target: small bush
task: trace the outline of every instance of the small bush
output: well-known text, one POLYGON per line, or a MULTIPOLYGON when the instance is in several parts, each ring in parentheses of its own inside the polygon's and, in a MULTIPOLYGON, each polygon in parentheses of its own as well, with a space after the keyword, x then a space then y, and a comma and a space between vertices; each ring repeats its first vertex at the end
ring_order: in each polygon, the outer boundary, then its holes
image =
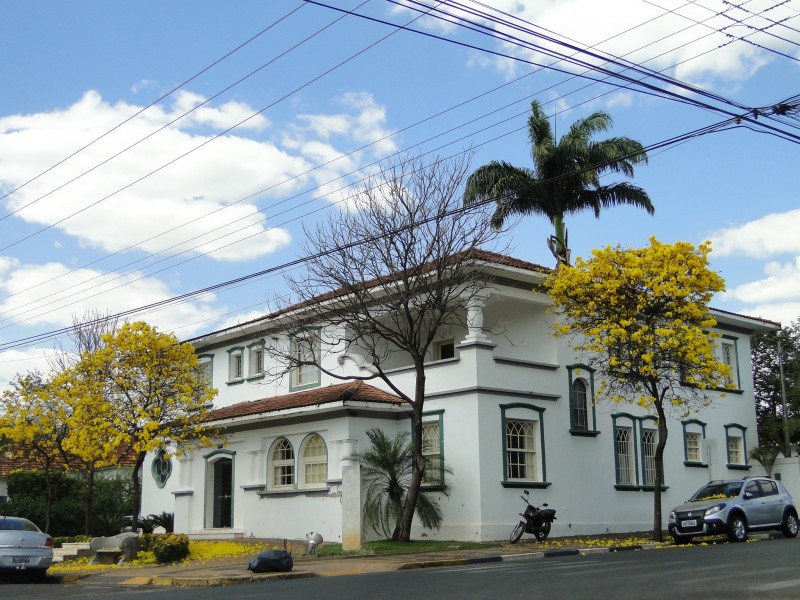
POLYGON ((139 536, 139 540, 138 551, 143 552, 151 552, 152 550, 154 538, 159 537, 151 533, 144 533, 139 536))
POLYGON ((75 535, 73 536, 64 536, 54 537, 53 540, 54 547, 59 548, 66 543, 87 543, 91 541, 92 537, 85 535, 75 535))
POLYGON ((176 562, 185 559, 189 554, 189 540, 188 536, 181 534, 168 534, 153 535, 151 542, 151 550, 157 562, 161 563, 176 562))

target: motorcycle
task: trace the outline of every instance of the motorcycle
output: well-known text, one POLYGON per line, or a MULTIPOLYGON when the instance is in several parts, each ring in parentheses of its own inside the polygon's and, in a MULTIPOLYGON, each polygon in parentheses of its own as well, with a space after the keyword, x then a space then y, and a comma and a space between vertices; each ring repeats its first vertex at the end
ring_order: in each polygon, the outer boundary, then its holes
POLYGON ((547 538, 551 529, 552 522, 556 519, 555 510, 547 508, 548 504, 543 504, 541 508, 536 507, 531 504, 528 499, 529 494, 528 490, 524 490, 524 496, 520 496, 522 500, 526 503, 526 508, 524 512, 519 514, 521 519, 515 526, 510 536, 510 542, 513 544, 519 541, 523 533, 527 533, 534 534, 537 540, 541 541, 547 538))

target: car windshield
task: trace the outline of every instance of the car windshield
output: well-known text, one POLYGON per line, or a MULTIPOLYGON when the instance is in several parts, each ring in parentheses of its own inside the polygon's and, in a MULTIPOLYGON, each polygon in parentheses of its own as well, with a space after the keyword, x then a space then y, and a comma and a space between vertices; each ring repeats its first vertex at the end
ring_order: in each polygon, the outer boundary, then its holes
POLYGON ((689 501, 699 501, 718 498, 729 498, 737 496, 741 490, 743 483, 742 481, 735 481, 731 482, 714 482, 708 484, 696 492, 689 501))
POLYGON ((0 531, 4 530, 31 531, 38 532, 39 530, 33 523, 25 519, 19 518, 14 518, 0 517, 0 531))

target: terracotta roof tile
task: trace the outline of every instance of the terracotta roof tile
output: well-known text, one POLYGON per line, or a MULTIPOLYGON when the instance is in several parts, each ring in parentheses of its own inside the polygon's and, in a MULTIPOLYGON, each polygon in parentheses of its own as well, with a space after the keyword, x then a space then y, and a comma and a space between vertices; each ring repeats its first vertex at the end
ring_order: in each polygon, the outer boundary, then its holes
MULTIPOLYGON (((7 476, 12 472, 21 470, 26 471, 42 470, 41 462, 37 459, 33 453, 28 453, 21 456, 6 447, 0 453, 0 476, 7 476)), ((120 454, 116 465, 103 468, 123 468, 134 467, 136 462, 136 455, 132 452, 126 452, 120 454)), ((83 468, 77 459, 71 462, 70 467, 70 471, 81 471, 83 468)), ((56 459, 53 464, 53 470, 61 470, 64 466, 64 462, 60 459, 56 459)))
POLYGON ((346 401, 369 402, 382 404, 401 405, 405 402, 398 397, 378 389, 361 381, 352 381, 346 383, 317 388, 259 400, 238 403, 212 411, 207 416, 207 421, 215 421, 258 414, 346 401))
MULTIPOLYGON (((272 320, 282 315, 316 302, 321 302, 342 296, 348 293, 343 289, 336 289, 311 299, 241 323, 212 332, 218 334, 233 329, 237 329, 258 323, 272 320)), ((501 254, 481 249, 474 249, 470 251, 471 256, 477 260, 542 273, 550 273, 552 269, 533 263, 501 254)), ((372 279, 362 283, 368 288, 374 287, 391 280, 392 276, 384 279, 372 279)), ((189 342, 195 342, 206 337, 211 334, 205 334, 186 340, 189 342)), ((419 272, 424 272, 432 267, 423 265, 419 272)))

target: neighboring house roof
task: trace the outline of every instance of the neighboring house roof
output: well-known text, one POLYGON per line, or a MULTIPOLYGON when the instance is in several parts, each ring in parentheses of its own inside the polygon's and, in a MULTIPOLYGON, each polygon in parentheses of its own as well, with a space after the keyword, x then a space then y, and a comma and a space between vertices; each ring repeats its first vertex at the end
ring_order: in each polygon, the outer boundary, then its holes
MULTIPOLYGON (((32 452, 25 453, 9 451, 6 447, 0 456, 0 477, 4 477, 15 471, 34 471, 43 469, 41 463, 32 452)), ((136 460, 136 453, 128 452, 121 454, 116 464, 98 469, 131 468, 135 466, 136 460)), ((84 467, 76 460, 70 462, 68 471, 81 471, 84 467)), ((56 470, 60 470, 64 468, 65 464, 61 459, 55 459, 52 464, 52 469, 56 470)))
POLYGON ((271 413, 291 409, 316 406, 336 403, 359 402, 373 403, 399 406, 405 402, 398 397, 388 393, 361 381, 353 381, 345 383, 338 384, 252 401, 238 403, 211 411, 207 416, 207 421, 218 421, 240 417, 271 413))

